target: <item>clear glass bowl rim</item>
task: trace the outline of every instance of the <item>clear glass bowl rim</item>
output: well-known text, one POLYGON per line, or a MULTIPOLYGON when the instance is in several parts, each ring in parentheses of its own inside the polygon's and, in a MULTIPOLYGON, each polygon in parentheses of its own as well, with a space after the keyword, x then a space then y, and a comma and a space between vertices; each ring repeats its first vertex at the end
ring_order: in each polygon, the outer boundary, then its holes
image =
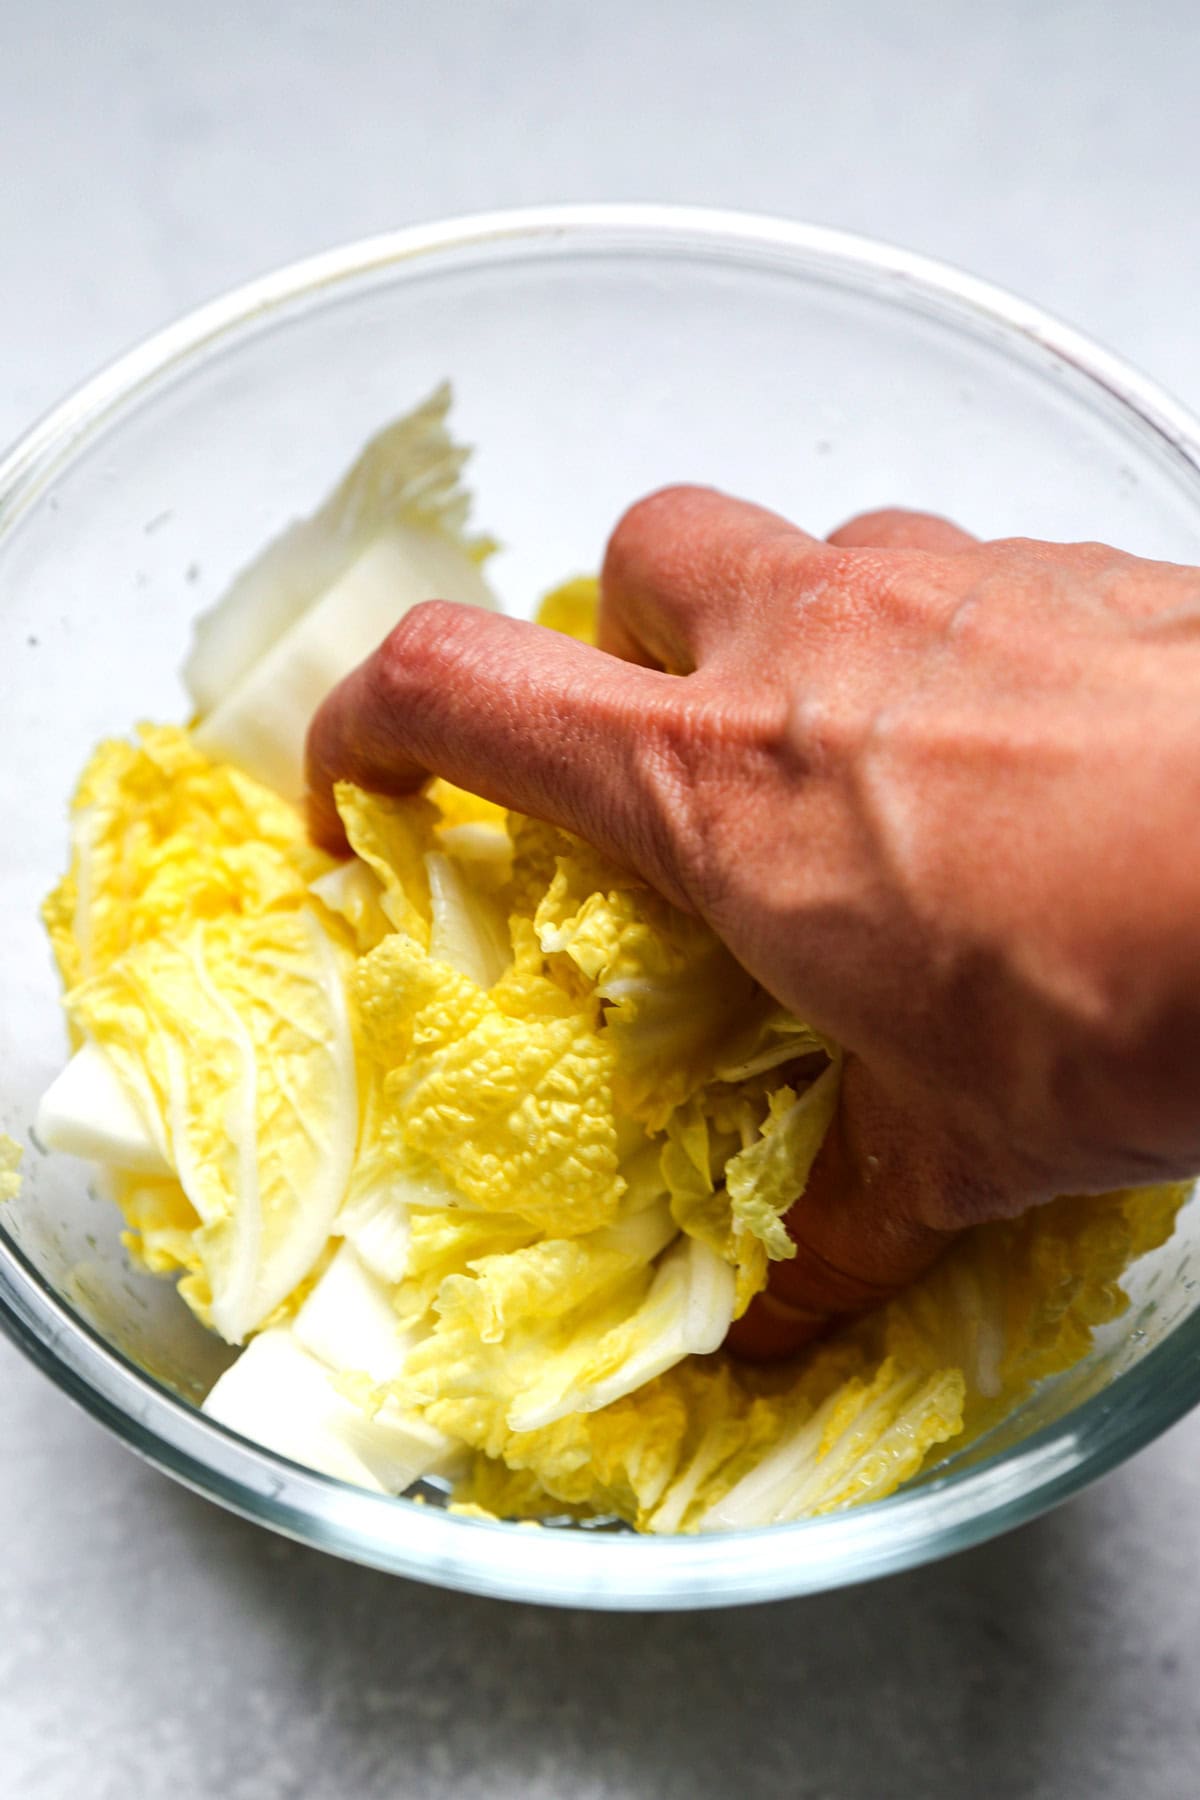
MULTIPOLYGON (((1200 1312, 1194 1313, 1105 1390, 992 1462, 964 1469, 878 1504, 801 1523, 704 1537, 660 1539, 574 1530, 532 1529, 462 1517, 414 1502, 368 1493, 301 1468, 211 1422, 108 1345, 50 1288, 0 1225, 0 1327, 57 1385, 152 1464, 219 1504, 303 1542, 390 1572, 488 1596, 606 1609, 677 1609, 736 1604, 816 1592, 898 1571, 986 1540, 1044 1511, 1119 1464, 1200 1402, 1200 1312)), ((805 272, 875 277, 898 297, 927 302, 1011 342, 1023 339, 1068 365, 1153 432, 1200 483, 1200 421, 1155 384, 1089 338, 1015 295, 931 258, 833 228, 738 212, 683 206, 589 204, 507 210, 403 228, 322 253, 261 277, 195 310, 111 364, 44 417, 0 460, 0 534, 10 528, 58 471, 133 404, 222 342, 319 295, 443 253, 503 254, 541 246, 567 256, 584 250, 789 260, 805 272)))

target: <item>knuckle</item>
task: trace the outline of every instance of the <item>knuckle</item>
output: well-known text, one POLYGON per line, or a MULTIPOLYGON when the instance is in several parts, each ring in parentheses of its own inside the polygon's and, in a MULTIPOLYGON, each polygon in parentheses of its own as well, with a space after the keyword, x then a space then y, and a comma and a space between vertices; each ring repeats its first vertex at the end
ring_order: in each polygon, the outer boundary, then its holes
POLYGON ((922 551, 940 555, 973 549, 979 541, 952 520, 939 514, 902 507, 886 507, 857 514, 830 535, 829 542, 838 547, 872 549, 883 552, 922 551))
POLYGON ((381 671, 389 690, 412 690, 440 677, 461 653, 465 626, 471 624, 465 609, 451 602, 434 599, 418 603, 407 611, 385 638, 379 652, 381 671))
MULTIPOLYGON (((695 742, 685 710, 665 692, 658 704, 647 704, 644 694, 639 702, 609 704, 596 721, 618 757, 619 829, 606 830, 614 821, 589 818, 586 798, 579 826, 586 837, 588 824, 600 825, 601 838, 621 839, 624 857, 671 901, 689 910, 692 905, 692 842, 696 779, 695 742)), ((611 796, 611 783, 598 785, 589 802, 602 808, 611 796)))
POLYGON ((766 532, 739 545, 734 552, 716 564, 727 599, 746 617, 772 618, 784 607, 798 604, 821 588, 830 575, 823 546, 816 560, 806 543, 799 556, 791 533, 766 532))
POLYGON ((619 586, 635 581, 642 569, 661 563, 664 548, 675 544, 681 530, 685 530, 713 499, 712 490, 688 484, 673 484, 659 489, 635 502, 622 516, 609 539, 604 561, 603 581, 619 586))
POLYGON ((645 848, 655 853, 660 867, 666 866, 690 907, 709 912, 727 884, 729 860, 737 857, 747 782, 753 782, 777 751, 780 734, 779 721, 756 708, 743 708, 702 695, 698 690, 684 700, 659 709, 642 721, 634 739, 634 779, 649 840, 645 848))
POLYGON ((889 507, 864 510, 853 515, 829 535, 829 543, 849 547, 857 545, 877 545, 895 531, 907 525, 914 515, 905 509, 889 507))

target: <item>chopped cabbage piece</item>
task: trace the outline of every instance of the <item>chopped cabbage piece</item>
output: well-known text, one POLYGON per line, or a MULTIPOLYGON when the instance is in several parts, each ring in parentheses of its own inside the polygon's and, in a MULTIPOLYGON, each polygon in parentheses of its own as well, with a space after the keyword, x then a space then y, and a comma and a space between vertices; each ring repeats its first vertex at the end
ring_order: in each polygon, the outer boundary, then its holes
MULTIPOLYGON (((438 538, 476 566, 492 548, 488 540, 464 535, 470 500, 459 479, 469 452, 454 444, 446 427, 452 392, 444 383, 418 408, 378 432, 317 514, 288 528, 235 581, 226 595, 197 621, 193 648, 184 666, 183 679, 200 714, 210 713, 262 660, 283 635, 333 587, 380 536, 407 528, 438 538)), ((436 597, 490 600, 490 595, 446 593, 436 597)))
POLYGON ((754 1252, 746 1241, 753 1240, 768 1259, 792 1259, 797 1252, 783 1221, 788 1209, 804 1192, 811 1168, 833 1117, 837 1099, 840 1065, 836 1060, 800 1095, 786 1085, 768 1095, 768 1112, 759 1137, 729 1159, 724 1168, 736 1257, 739 1263, 754 1252))
POLYGON ((405 1197, 406 1190, 389 1169, 376 1167, 369 1175, 359 1163, 352 1174, 350 1187, 335 1220, 334 1229, 351 1244, 366 1267, 386 1283, 397 1284, 403 1279, 408 1267, 411 1234, 410 1207, 405 1197))
POLYGON ((885 1496, 918 1471, 929 1449, 960 1430, 965 1386, 960 1370, 944 1370, 925 1378, 886 1359, 869 1383, 856 1376, 837 1389, 815 1412, 765 1456, 723 1498, 701 1512, 694 1524, 702 1530, 780 1523, 885 1496))
POLYGON ((350 784, 340 783, 335 787, 338 810, 352 850, 380 884, 379 905, 392 930, 411 938, 423 948, 428 946, 432 920, 432 906, 425 858, 436 813, 429 801, 418 797, 395 799, 366 795, 350 784))
POLYGON ((383 886, 367 864, 357 858, 340 864, 310 882, 310 891, 328 911, 342 919, 352 935, 355 948, 360 952, 372 948, 394 928, 382 905, 383 886))
POLYGON ((41 1099, 36 1122, 37 1135, 44 1147, 139 1173, 169 1177, 172 1171, 157 1110, 147 1116, 121 1081, 109 1057, 95 1043, 87 1042, 77 1051, 41 1099))
POLYGON ((415 1336, 413 1329, 401 1327, 387 1284, 366 1268, 350 1243, 344 1243, 311 1289, 294 1317, 292 1332, 303 1347, 333 1369, 349 1374, 363 1373, 379 1386, 399 1378, 415 1336))
POLYGON ((186 1298, 230 1343, 242 1342, 306 1276, 324 1247, 349 1177, 357 1132, 356 1072, 342 972, 335 949, 309 909, 254 919, 233 915, 194 926, 187 936, 155 938, 131 948, 105 972, 69 992, 66 1003, 76 1030, 100 1046, 144 1116, 158 1117, 169 1161, 200 1221, 196 1246, 199 1267, 181 1285, 186 1298))
POLYGON ((307 903, 307 884, 332 866, 330 859, 310 846, 302 817, 293 808, 237 770, 215 764, 198 751, 187 733, 175 727, 142 727, 137 742, 111 741, 101 744, 86 767, 72 804, 71 868, 46 901, 43 913, 66 988, 105 969, 125 950, 148 939, 185 932, 193 922, 231 914, 263 916, 307 903))
POLYGON ((354 1485, 383 1493, 401 1493, 423 1475, 450 1472, 462 1455, 454 1443, 416 1416, 387 1403, 373 1413, 342 1390, 333 1371, 304 1348, 288 1327, 275 1327, 256 1336, 210 1391, 202 1408, 210 1418, 256 1443, 305 1466, 354 1485))
POLYGON ((328 692, 379 644, 410 608, 422 601, 440 597, 491 608, 495 603, 477 567, 459 548, 430 531, 401 526, 374 540, 328 590, 284 632, 195 725, 195 742, 208 755, 235 765, 288 799, 299 801, 304 795, 304 743, 309 721, 328 692))
POLYGON ((567 844, 555 861, 555 873, 535 913, 536 937, 545 956, 567 958, 605 1004, 606 1027, 615 1049, 615 1089, 619 1102, 652 1129, 661 1129, 674 1110, 714 1077, 722 1048, 771 1003, 703 922, 682 915, 641 884, 604 867, 594 852, 581 855, 567 844), (605 889, 595 883, 608 879, 615 884, 605 889))
POLYGON ((467 977, 430 959, 413 940, 397 931, 357 962, 352 982, 362 1042, 385 1065, 383 1136, 397 1148, 425 1159, 466 1201, 485 1210, 512 1211, 532 1222, 577 1232, 589 1230, 614 1216, 622 1191, 611 1086, 612 1053, 587 1012, 573 1010, 552 983, 514 984, 507 974, 486 993, 467 977))
POLYGON ((308 723, 327 693, 384 639, 406 611, 425 599, 442 598, 494 609, 495 601, 478 567, 489 545, 462 535, 468 502, 458 480, 466 453, 453 444, 445 428, 450 389, 442 388, 421 407, 377 436, 319 513, 285 533, 234 584, 222 600, 201 619, 183 676, 197 706, 196 743, 207 755, 240 768, 286 798, 297 802, 304 796, 304 746, 308 723))
POLYGON ((430 959, 447 964, 483 988, 490 988, 498 981, 512 959, 505 920, 492 899, 474 889, 467 872, 443 851, 426 853, 424 860, 429 887, 432 917, 429 946, 430 959))
POLYGON ((665 1253, 643 1302, 627 1320, 608 1331, 566 1388, 554 1391, 558 1383, 542 1379, 508 1410, 508 1422, 514 1431, 535 1429, 574 1413, 593 1412, 637 1390, 689 1355, 705 1355, 720 1348, 733 1317, 734 1275, 728 1264, 697 1240, 681 1238, 665 1253))

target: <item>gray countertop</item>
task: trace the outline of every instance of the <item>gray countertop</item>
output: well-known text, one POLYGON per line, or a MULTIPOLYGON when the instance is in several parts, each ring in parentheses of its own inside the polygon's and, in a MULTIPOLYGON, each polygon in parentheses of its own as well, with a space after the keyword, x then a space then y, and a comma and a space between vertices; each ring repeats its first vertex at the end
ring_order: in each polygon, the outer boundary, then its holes
MULTIPOLYGON (((848 0, 404 4, 148 0, 0 0, 0 441, 131 340, 223 287, 312 249, 405 221, 497 205, 572 198, 691 200, 789 213, 879 234, 967 265, 1070 317, 1200 405, 1197 67, 1200 14, 1188 1, 900 5, 848 0)), ((144 1467, 0 1344, 0 1504, 6 1551, 0 1587, 0 1793, 28 1800, 374 1800, 375 1796, 671 1797, 794 1794, 815 1800, 974 1795, 1025 1800, 1193 1800, 1200 1787, 1200 1417, 1188 1421, 1098 1488, 1012 1537, 927 1570, 823 1599, 715 1615, 612 1617, 501 1606, 390 1580, 298 1549, 221 1513, 144 1467)))

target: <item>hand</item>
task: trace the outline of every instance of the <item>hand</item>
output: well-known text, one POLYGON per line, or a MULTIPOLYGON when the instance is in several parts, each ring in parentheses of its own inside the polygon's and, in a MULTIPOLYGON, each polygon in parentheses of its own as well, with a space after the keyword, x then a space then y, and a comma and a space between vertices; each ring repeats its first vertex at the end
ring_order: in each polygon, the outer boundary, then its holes
POLYGON ((335 777, 385 792, 410 791, 433 771, 504 805, 551 820, 596 843, 709 924, 764 987, 847 1049, 840 1113, 788 1224, 799 1254, 772 1267, 771 1286, 734 1330, 733 1346, 757 1356, 788 1353, 832 1315, 874 1304, 922 1271, 959 1229, 1051 1198, 1183 1175, 1200 1165, 1200 571, 1137 559, 1097 544, 980 543, 944 520, 896 511, 863 516, 822 543, 773 514, 707 490, 679 488, 653 495, 626 514, 607 548, 598 650, 514 620, 435 602, 415 609, 318 712, 309 736, 312 833, 329 848, 345 849, 330 792, 335 777))

